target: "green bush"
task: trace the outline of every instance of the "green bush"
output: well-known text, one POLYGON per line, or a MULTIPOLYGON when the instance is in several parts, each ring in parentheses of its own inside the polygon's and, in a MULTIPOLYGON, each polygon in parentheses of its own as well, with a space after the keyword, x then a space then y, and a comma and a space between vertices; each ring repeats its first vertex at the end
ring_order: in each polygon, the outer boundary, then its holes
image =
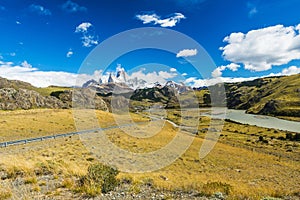
POLYGON ((106 193, 113 190, 118 184, 119 182, 116 177, 117 176, 119 172, 118 170, 106 165, 100 163, 96 163, 89 166, 87 174, 80 179, 79 181, 80 187, 82 192, 84 192, 90 196, 95 196, 98 194, 102 193, 106 193))

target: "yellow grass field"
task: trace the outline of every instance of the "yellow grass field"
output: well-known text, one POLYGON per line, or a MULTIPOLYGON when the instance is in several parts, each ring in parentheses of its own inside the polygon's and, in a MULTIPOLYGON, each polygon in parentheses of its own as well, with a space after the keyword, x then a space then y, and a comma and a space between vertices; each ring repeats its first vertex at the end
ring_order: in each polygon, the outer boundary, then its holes
MULTIPOLYGON (((205 133, 201 133, 197 136, 184 132, 179 132, 194 141, 184 154, 170 165, 156 171, 144 173, 119 173, 119 179, 132 179, 133 191, 137 192, 141 183, 150 182, 156 187, 162 190, 182 190, 186 191, 195 190, 208 197, 218 191, 228 195, 228 199, 261 199, 265 197, 282 197, 291 196, 295 198, 300 192, 300 171, 299 142, 292 142, 270 139, 272 135, 277 137, 285 134, 284 133, 257 127, 226 122, 219 141, 209 155, 203 159, 199 159, 199 150, 202 144, 205 133), (270 142, 264 143, 257 141, 260 134, 270 142)), ((53 139, 45 141, 0 149, 0 173, 8 174, 7 178, 0 181, 0 199, 7 196, 15 198, 29 199, 33 196, 64 197, 75 198, 74 189, 77 179, 86 173, 89 165, 97 161, 96 157, 78 136, 67 138, 53 139), (24 185, 22 194, 12 184, 18 177, 28 184, 24 185), (50 178, 50 187, 44 177, 50 178)), ((75 127, 71 110, 43 110, 1 112, 0 128, 2 141, 7 140, 73 131, 75 127)), ((163 147, 173 139, 179 130, 167 122, 162 126, 159 121, 154 121, 150 130, 147 124, 135 128, 131 127, 119 129, 112 129, 105 132, 110 141, 120 148, 137 153, 145 153, 154 151, 163 147), (158 131, 151 138, 136 138, 133 134, 146 134, 152 131, 158 131)), ((115 124, 113 114, 97 110, 97 116, 105 127, 115 124)), ((145 121, 145 118, 132 115, 135 121, 145 121)), ((122 120, 125 116, 119 116, 122 120)))

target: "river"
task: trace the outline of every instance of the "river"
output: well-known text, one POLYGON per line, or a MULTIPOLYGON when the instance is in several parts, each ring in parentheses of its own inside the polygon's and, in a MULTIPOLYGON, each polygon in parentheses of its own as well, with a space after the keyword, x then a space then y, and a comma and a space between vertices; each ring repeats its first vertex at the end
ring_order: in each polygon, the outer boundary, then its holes
MULTIPOLYGON (((240 110, 226 109, 226 114, 225 118, 244 124, 254 125, 267 128, 272 128, 282 130, 286 130, 288 131, 300 133, 300 122, 290 121, 281 119, 274 117, 262 115, 248 114, 245 113, 245 110, 240 110)), ((224 118, 224 113, 220 112, 221 113, 216 112, 218 113, 213 115, 214 118, 224 118)), ((210 116, 209 113, 205 113, 202 115, 209 116, 210 116)))

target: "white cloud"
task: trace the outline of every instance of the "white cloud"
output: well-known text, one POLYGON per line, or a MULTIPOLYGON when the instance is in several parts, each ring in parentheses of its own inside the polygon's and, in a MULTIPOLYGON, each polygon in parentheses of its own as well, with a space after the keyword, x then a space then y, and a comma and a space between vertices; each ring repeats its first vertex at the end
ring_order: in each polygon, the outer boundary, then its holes
POLYGON ((225 68, 224 69, 221 65, 221 67, 218 67, 211 73, 212 77, 216 78, 217 77, 221 77, 222 76, 222 72, 225 68))
POLYGON ((161 17, 154 13, 155 14, 147 14, 135 15, 137 16, 135 17, 143 22, 143 24, 147 24, 151 23, 155 25, 159 25, 162 27, 172 27, 176 26, 176 24, 180 22, 181 19, 185 19, 186 17, 181 13, 175 13, 171 16, 167 18, 161 19, 161 17))
POLYGON ((178 70, 175 68, 170 68, 170 72, 176 72, 178 70))
POLYGON ((232 71, 237 71, 240 66, 240 65, 234 63, 230 63, 230 64, 224 66, 220 66, 215 69, 212 73, 212 77, 216 78, 217 77, 221 77, 222 75, 222 71, 225 71, 223 70, 228 69, 232 71))
POLYGON ((91 47, 93 45, 97 45, 98 43, 98 39, 94 38, 96 37, 92 35, 82 35, 84 36, 80 39, 82 39, 82 43, 84 47, 91 47))
POLYGON ((33 65, 29 64, 26 60, 21 63, 21 67, 26 68, 32 68, 32 66, 33 65))
POLYGON ((16 24, 19 25, 22 23, 20 21, 16 21, 16 24))
POLYGON ((70 50, 69 48, 69 50, 66 55, 66 57, 70 58, 74 53, 71 48, 70 50))
POLYGON ((193 87, 198 87, 209 86, 214 85, 218 83, 231 83, 235 82, 250 81, 258 78, 260 77, 249 77, 245 78, 227 77, 220 77, 208 79, 199 79, 195 77, 190 77, 184 81, 185 84, 190 85, 193 87))
POLYGON ((169 79, 176 77, 177 75, 176 73, 172 73, 165 71, 160 71, 156 72, 156 71, 145 73, 145 69, 140 69, 139 71, 135 72, 133 72, 130 76, 129 74, 129 78, 133 79, 136 78, 145 80, 147 83, 151 83, 158 82, 162 84, 166 83, 168 78, 169 79))
POLYGON ((8 54, 13 57, 17 55, 16 54, 15 52, 11 52, 13 53, 8 54))
POLYGON ((32 3, 29 7, 29 10, 32 12, 34 12, 40 15, 46 15, 44 16, 50 15, 52 14, 50 10, 43 7, 44 6, 33 4, 32 3))
POLYGON ((59 71, 40 71, 39 69, 32 67, 26 60, 20 65, 15 65, 11 62, 6 62, 0 61, 0 77, 1 77, 13 80, 19 80, 27 82, 37 87, 46 87, 50 85, 65 86, 80 86, 87 81, 93 79, 98 80, 101 73, 101 71, 95 71, 93 75, 83 74, 78 74, 59 71))
POLYGON ((67 1, 63 4, 61 8, 65 11, 71 13, 79 12, 83 12, 87 11, 87 8, 83 6, 78 5, 77 3, 73 2, 70 0, 67 1))
POLYGON ((277 76, 290 75, 299 74, 300 72, 300 68, 296 66, 291 66, 287 68, 284 68, 281 72, 277 73, 272 73, 267 76, 277 76))
MULTIPOLYGON (((82 84, 91 79, 98 80, 100 76, 104 79, 103 80, 109 77, 106 75, 102 75, 102 70, 95 71, 92 75, 84 74, 78 74, 59 71, 41 71, 37 68, 34 67, 26 61, 22 62, 21 65, 16 65, 12 62, 5 62, 0 60, 0 76, 8 79, 19 80, 23 81, 28 82, 37 87, 46 87, 50 85, 65 86, 82 86, 82 84)), ((189 77, 183 82, 186 84, 195 87, 209 86, 217 83, 228 82, 239 82, 253 80, 261 77, 251 77, 246 78, 226 77, 219 77, 208 79, 201 79, 194 77, 189 77)), ((134 78, 143 79, 149 83, 153 83, 157 81, 163 84, 167 82, 168 79, 172 79, 178 75, 175 73, 165 71, 151 72, 146 73, 144 68, 140 70, 129 75, 130 79, 134 78)), ((282 72, 274 74, 272 73, 268 75, 262 77, 287 75, 297 74, 300 73, 300 68, 295 66, 290 66, 290 67, 283 69, 282 72)), ((186 72, 181 75, 185 76, 186 72)))
POLYGON ((84 22, 77 26, 75 30, 75 33, 81 33, 82 35, 81 39, 82 41, 82 45, 85 47, 91 47, 93 45, 97 45, 98 43, 98 36, 95 35, 94 30, 92 30, 90 29, 94 26, 89 22, 84 22))
POLYGON ((177 57, 186 57, 193 56, 197 55, 198 52, 197 49, 184 49, 180 51, 179 51, 176 56, 177 57))
POLYGON ((185 80, 184 84, 190 85, 194 87, 198 87, 209 86, 214 85, 218 83, 232 83, 237 82, 250 81, 255 79, 273 76, 279 76, 288 75, 299 74, 300 72, 300 67, 295 66, 291 66, 287 68, 285 68, 279 73, 271 73, 267 75, 262 76, 250 77, 214 77, 210 79, 199 79, 195 77, 191 77, 185 80))
POLYGON ((180 74, 183 76, 187 76, 189 74, 185 73, 180 74))
POLYGON ((300 59, 300 35, 298 29, 299 25, 295 26, 284 27, 283 25, 278 25, 255 30, 252 30, 245 34, 243 33, 233 33, 228 36, 224 38, 224 42, 228 43, 225 47, 221 47, 223 57, 227 60, 236 63, 240 63, 244 65, 244 68, 253 71, 263 71, 271 69, 274 66, 279 66, 288 63, 293 60, 300 59))
POLYGON ((288 68, 286 68, 282 70, 282 74, 284 75, 288 75, 299 74, 300 72, 300 68, 299 68, 296 66, 291 66, 288 68))
POLYGON ((92 24, 88 22, 85 22, 81 23, 81 24, 77 26, 75 31, 76 33, 81 32, 86 33, 88 30, 88 28, 92 27, 92 24))

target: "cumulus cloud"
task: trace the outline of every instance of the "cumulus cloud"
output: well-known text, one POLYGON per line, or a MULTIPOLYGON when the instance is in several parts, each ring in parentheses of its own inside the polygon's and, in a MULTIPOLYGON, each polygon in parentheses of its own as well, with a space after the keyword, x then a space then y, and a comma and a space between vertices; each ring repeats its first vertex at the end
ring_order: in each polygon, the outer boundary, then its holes
POLYGON ((287 68, 284 68, 281 72, 277 73, 272 73, 267 76, 277 76, 290 75, 299 74, 300 72, 300 67, 295 66, 291 66, 287 68))
POLYGON ((88 28, 92 27, 92 24, 88 22, 84 22, 80 24, 76 27, 75 31, 76 33, 80 32, 84 33, 88 32, 88 28))
POLYGON ((90 47, 94 45, 97 45, 98 44, 98 40, 96 36, 90 35, 84 35, 81 37, 82 41, 82 45, 85 47, 90 47))
POLYGON ((93 29, 92 30, 93 26, 90 22, 83 22, 76 27, 75 32, 76 33, 81 33, 82 35, 81 39, 82 41, 82 45, 85 47, 90 47, 98 44, 98 36, 96 36, 93 29))
POLYGON ((175 68, 170 68, 170 72, 176 72, 178 70, 175 68))
POLYGON ((229 43, 224 47, 219 48, 224 52, 222 54, 225 59, 234 63, 239 63, 244 65, 244 68, 253 71, 263 71, 271 69, 274 66, 279 66, 288 63, 293 60, 300 59, 300 33, 299 31, 300 25, 294 26, 285 27, 282 25, 278 25, 255 30, 252 30, 245 34, 240 32, 236 33, 232 33, 228 36, 224 38, 224 42, 229 43))
POLYGON ((161 17, 154 13, 152 14, 142 14, 136 15, 136 17, 137 19, 142 21, 144 23, 142 24, 147 24, 152 23, 150 24, 158 25, 162 27, 172 27, 176 26, 176 24, 180 22, 181 19, 185 19, 186 17, 181 13, 175 13, 171 15, 171 16, 167 18, 161 19, 161 17))
POLYGON ((208 79, 199 79, 195 77, 189 77, 191 78, 187 78, 184 82, 186 85, 190 85, 193 87, 198 87, 211 86, 220 83, 230 83, 246 81, 250 81, 261 77, 246 77, 248 78, 240 77, 241 78, 233 77, 220 77, 208 79))
POLYGON ((32 3, 29 7, 29 10, 32 12, 36 13, 40 15, 46 15, 44 16, 50 15, 52 14, 50 10, 43 7, 44 6, 33 4, 32 3))
POLYGON ((23 81, 28 82, 37 87, 46 87, 51 85, 64 86, 80 86, 87 81, 93 79, 97 80, 102 71, 95 71, 93 75, 83 74, 78 74, 59 71, 41 71, 37 68, 32 67, 26 60, 20 65, 16 65, 11 62, 6 62, 0 61, 0 77, 1 77, 13 80, 19 80, 23 81))
POLYGON ((136 78, 145 80, 147 83, 151 83, 158 82, 162 84, 164 84, 168 81, 166 80, 169 79, 176 77, 177 75, 176 73, 164 71, 160 71, 156 72, 156 71, 146 73, 144 68, 139 70, 140 71, 134 72, 130 75, 129 74, 129 78, 133 78, 132 79, 136 78))
POLYGON ((21 63, 21 67, 26 68, 32 68, 32 66, 33 65, 29 64, 26 60, 21 63))
MULTIPOLYGON (((78 74, 60 71, 42 71, 25 61, 18 65, 11 62, 5 62, 0 60, 0 77, 1 77, 13 80, 19 80, 27 82, 37 87, 46 87, 51 85, 72 87, 73 86, 81 86, 87 81, 92 79, 97 80, 101 77, 103 81, 108 80, 109 73, 104 75, 102 70, 97 70, 92 74, 78 74)), ((169 80, 177 76, 177 73, 162 70, 160 71, 146 72, 144 67, 138 71, 132 73, 127 77, 131 79, 137 78, 145 80, 149 84, 157 81, 163 84, 169 80)))
MULTIPOLYGON (((71 73, 60 71, 42 71, 35 67, 34 67, 26 61, 23 62, 19 65, 17 65, 12 62, 5 62, 0 60, 0 77, 2 77, 13 80, 19 80, 23 81, 28 82, 37 87, 46 87, 50 85, 65 86, 82 86, 82 84, 91 79, 98 80, 100 76, 107 80, 108 75, 102 75, 102 71, 100 70, 95 71, 93 74, 79 74, 71 73)), ((135 78, 142 79, 149 83, 153 83, 157 81, 164 84, 170 79, 174 78, 178 76, 176 73, 168 71, 161 71, 145 72, 145 69, 141 69, 129 75, 129 79, 135 78)), ((261 77, 251 77, 246 78, 242 77, 241 78, 231 77, 217 77, 209 79, 200 79, 196 77, 189 77, 183 82, 186 84, 195 87, 200 87, 213 85, 218 83, 227 82, 239 82, 253 80, 261 77)), ((290 66, 290 67, 283 69, 282 72, 274 74, 272 73, 262 77, 274 76, 291 75, 300 73, 300 67, 294 66, 290 66)), ((184 73, 181 75, 184 76, 188 74, 184 73)))
POLYGON ((177 57, 188 57, 197 55, 198 52, 197 49, 184 49, 180 51, 179 51, 176 56, 177 57))
POLYGON ((300 68, 296 66, 291 66, 288 68, 286 68, 282 70, 282 74, 284 75, 288 75, 299 74, 300 72, 300 68))
POLYGON ((19 25, 22 23, 20 21, 16 21, 16 24, 19 25))
POLYGON ((69 50, 66 55, 67 58, 70 58, 74 53, 71 48, 70 50, 69 48, 69 50))
POLYGON ((230 63, 230 64, 224 66, 220 66, 215 69, 212 73, 212 77, 216 78, 217 77, 221 77, 222 75, 222 71, 226 70, 227 69, 231 70, 232 71, 237 71, 240 66, 240 65, 234 63, 230 63))
POLYGON ((185 73, 180 74, 183 76, 187 76, 189 74, 185 73))
POLYGON ((215 77, 208 79, 201 79, 194 77, 187 78, 184 82, 185 84, 190 85, 194 87, 198 87, 209 86, 214 85, 218 83, 232 83, 237 82, 250 81, 255 79, 273 76, 279 76, 290 75, 299 74, 300 72, 300 67, 295 66, 291 66, 287 68, 284 68, 281 72, 277 73, 271 73, 263 76, 245 77, 215 77))
POLYGON ((78 5, 77 3, 73 2, 70 0, 67 1, 61 6, 62 10, 63 10, 69 13, 82 12, 88 11, 87 10, 87 8, 83 6, 78 5))

